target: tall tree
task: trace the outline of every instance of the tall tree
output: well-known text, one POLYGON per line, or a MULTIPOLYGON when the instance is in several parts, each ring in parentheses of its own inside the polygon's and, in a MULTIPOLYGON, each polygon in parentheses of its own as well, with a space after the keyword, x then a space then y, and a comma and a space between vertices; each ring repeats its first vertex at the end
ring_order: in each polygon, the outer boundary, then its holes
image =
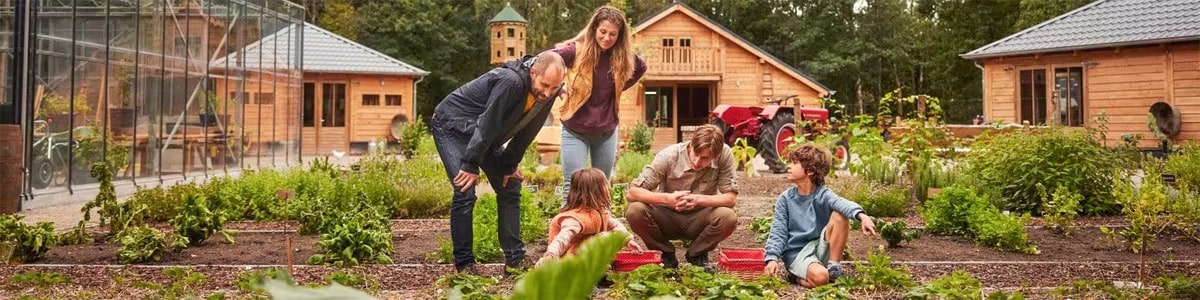
POLYGON ((316 24, 322 28, 352 40, 357 40, 358 33, 359 19, 356 14, 356 9, 351 0, 328 0, 322 4, 321 14, 316 16, 316 24))
POLYGON ((1020 0, 1020 16, 1014 25, 1013 31, 1017 32, 1036 25, 1092 2, 1092 0, 1020 0))

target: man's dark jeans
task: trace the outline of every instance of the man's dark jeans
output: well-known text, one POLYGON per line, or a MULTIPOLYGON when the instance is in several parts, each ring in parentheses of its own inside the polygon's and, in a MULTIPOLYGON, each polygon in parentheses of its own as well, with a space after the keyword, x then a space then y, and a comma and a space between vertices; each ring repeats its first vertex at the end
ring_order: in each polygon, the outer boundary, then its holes
MULTIPOLYGON (((451 235, 455 268, 462 268, 475 263, 475 257, 473 251, 473 211, 477 198, 474 186, 469 187, 466 192, 460 192, 461 187, 454 186, 453 179, 462 167, 462 158, 472 134, 461 129, 469 127, 459 123, 470 121, 436 117, 430 124, 432 133, 438 153, 451 181, 451 187, 454 191, 450 212, 451 235)), ((497 229, 507 266, 517 266, 524 258, 524 245, 521 238, 520 223, 521 210, 520 202, 522 182, 511 177, 507 187, 501 186, 503 176, 511 174, 512 170, 502 170, 497 153, 488 153, 480 166, 483 173, 488 175, 490 184, 497 193, 498 220, 497 229)))

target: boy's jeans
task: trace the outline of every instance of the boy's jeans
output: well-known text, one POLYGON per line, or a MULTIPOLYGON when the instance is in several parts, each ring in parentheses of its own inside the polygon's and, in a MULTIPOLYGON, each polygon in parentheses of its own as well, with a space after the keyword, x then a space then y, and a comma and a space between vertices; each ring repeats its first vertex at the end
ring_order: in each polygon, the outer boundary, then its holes
MULTIPOLYGON (((451 237, 453 248, 454 263, 457 269, 476 263, 473 251, 473 211, 477 198, 474 186, 469 187, 466 192, 460 192, 460 187, 454 186, 453 179, 461 169, 463 156, 472 134, 456 130, 459 120, 446 120, 435 115, 430 125, 436 148, 450 180, 454 192, 450 209, 451 237)), ((524 258, 524 245, 521 238, 520 223, 521 210, 520 205, 522 182, 511 177, 506 188, 500 179, 512 170, 502 170, 497 157, 488 154, 480 167, 483 173, 488 175, 490 184, 497 193, 498 223, 496 228, 507 266, 517 266, 524 258)))

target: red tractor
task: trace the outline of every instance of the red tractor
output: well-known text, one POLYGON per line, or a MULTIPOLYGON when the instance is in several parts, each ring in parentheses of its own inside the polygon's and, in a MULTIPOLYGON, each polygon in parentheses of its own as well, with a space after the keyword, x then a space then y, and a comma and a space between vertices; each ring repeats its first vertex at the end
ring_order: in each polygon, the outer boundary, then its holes
MULTIPOLYGON (((798 130, 794 107, 779 104, 797 98, 796 94, 785 97, 767 100, 768 105, 764 107, 740 105, 719 105, 709 113, 710 123, 723 129, 726 144, 733 146, 738 138, 744 138, 757 149, 757 153, 762 156, 770 170, 775 173, 785 173, 788 165, 780 158, 793 142, 798 130)), ((808 141, 814 139, 816 133, 821 133, 829 129, 829 115, 828 110, 821 108, 800 107, 800 119, 806 126, 799 130, 808 141)), ((849 155, 848 143, 844 139, 838 142, 833 152, 835 156, 835 167, 843 168, 849 155)))

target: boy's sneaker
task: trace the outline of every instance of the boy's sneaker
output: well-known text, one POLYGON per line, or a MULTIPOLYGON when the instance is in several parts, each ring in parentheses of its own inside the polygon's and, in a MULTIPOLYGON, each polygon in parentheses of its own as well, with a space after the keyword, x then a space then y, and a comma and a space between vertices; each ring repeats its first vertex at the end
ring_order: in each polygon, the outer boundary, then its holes
POLYGON ((834 283, 837 279, 843 275, 843 271, 842 266, 838 263, 831 263, 827 269, 829 276, 829 282, 834 283))

